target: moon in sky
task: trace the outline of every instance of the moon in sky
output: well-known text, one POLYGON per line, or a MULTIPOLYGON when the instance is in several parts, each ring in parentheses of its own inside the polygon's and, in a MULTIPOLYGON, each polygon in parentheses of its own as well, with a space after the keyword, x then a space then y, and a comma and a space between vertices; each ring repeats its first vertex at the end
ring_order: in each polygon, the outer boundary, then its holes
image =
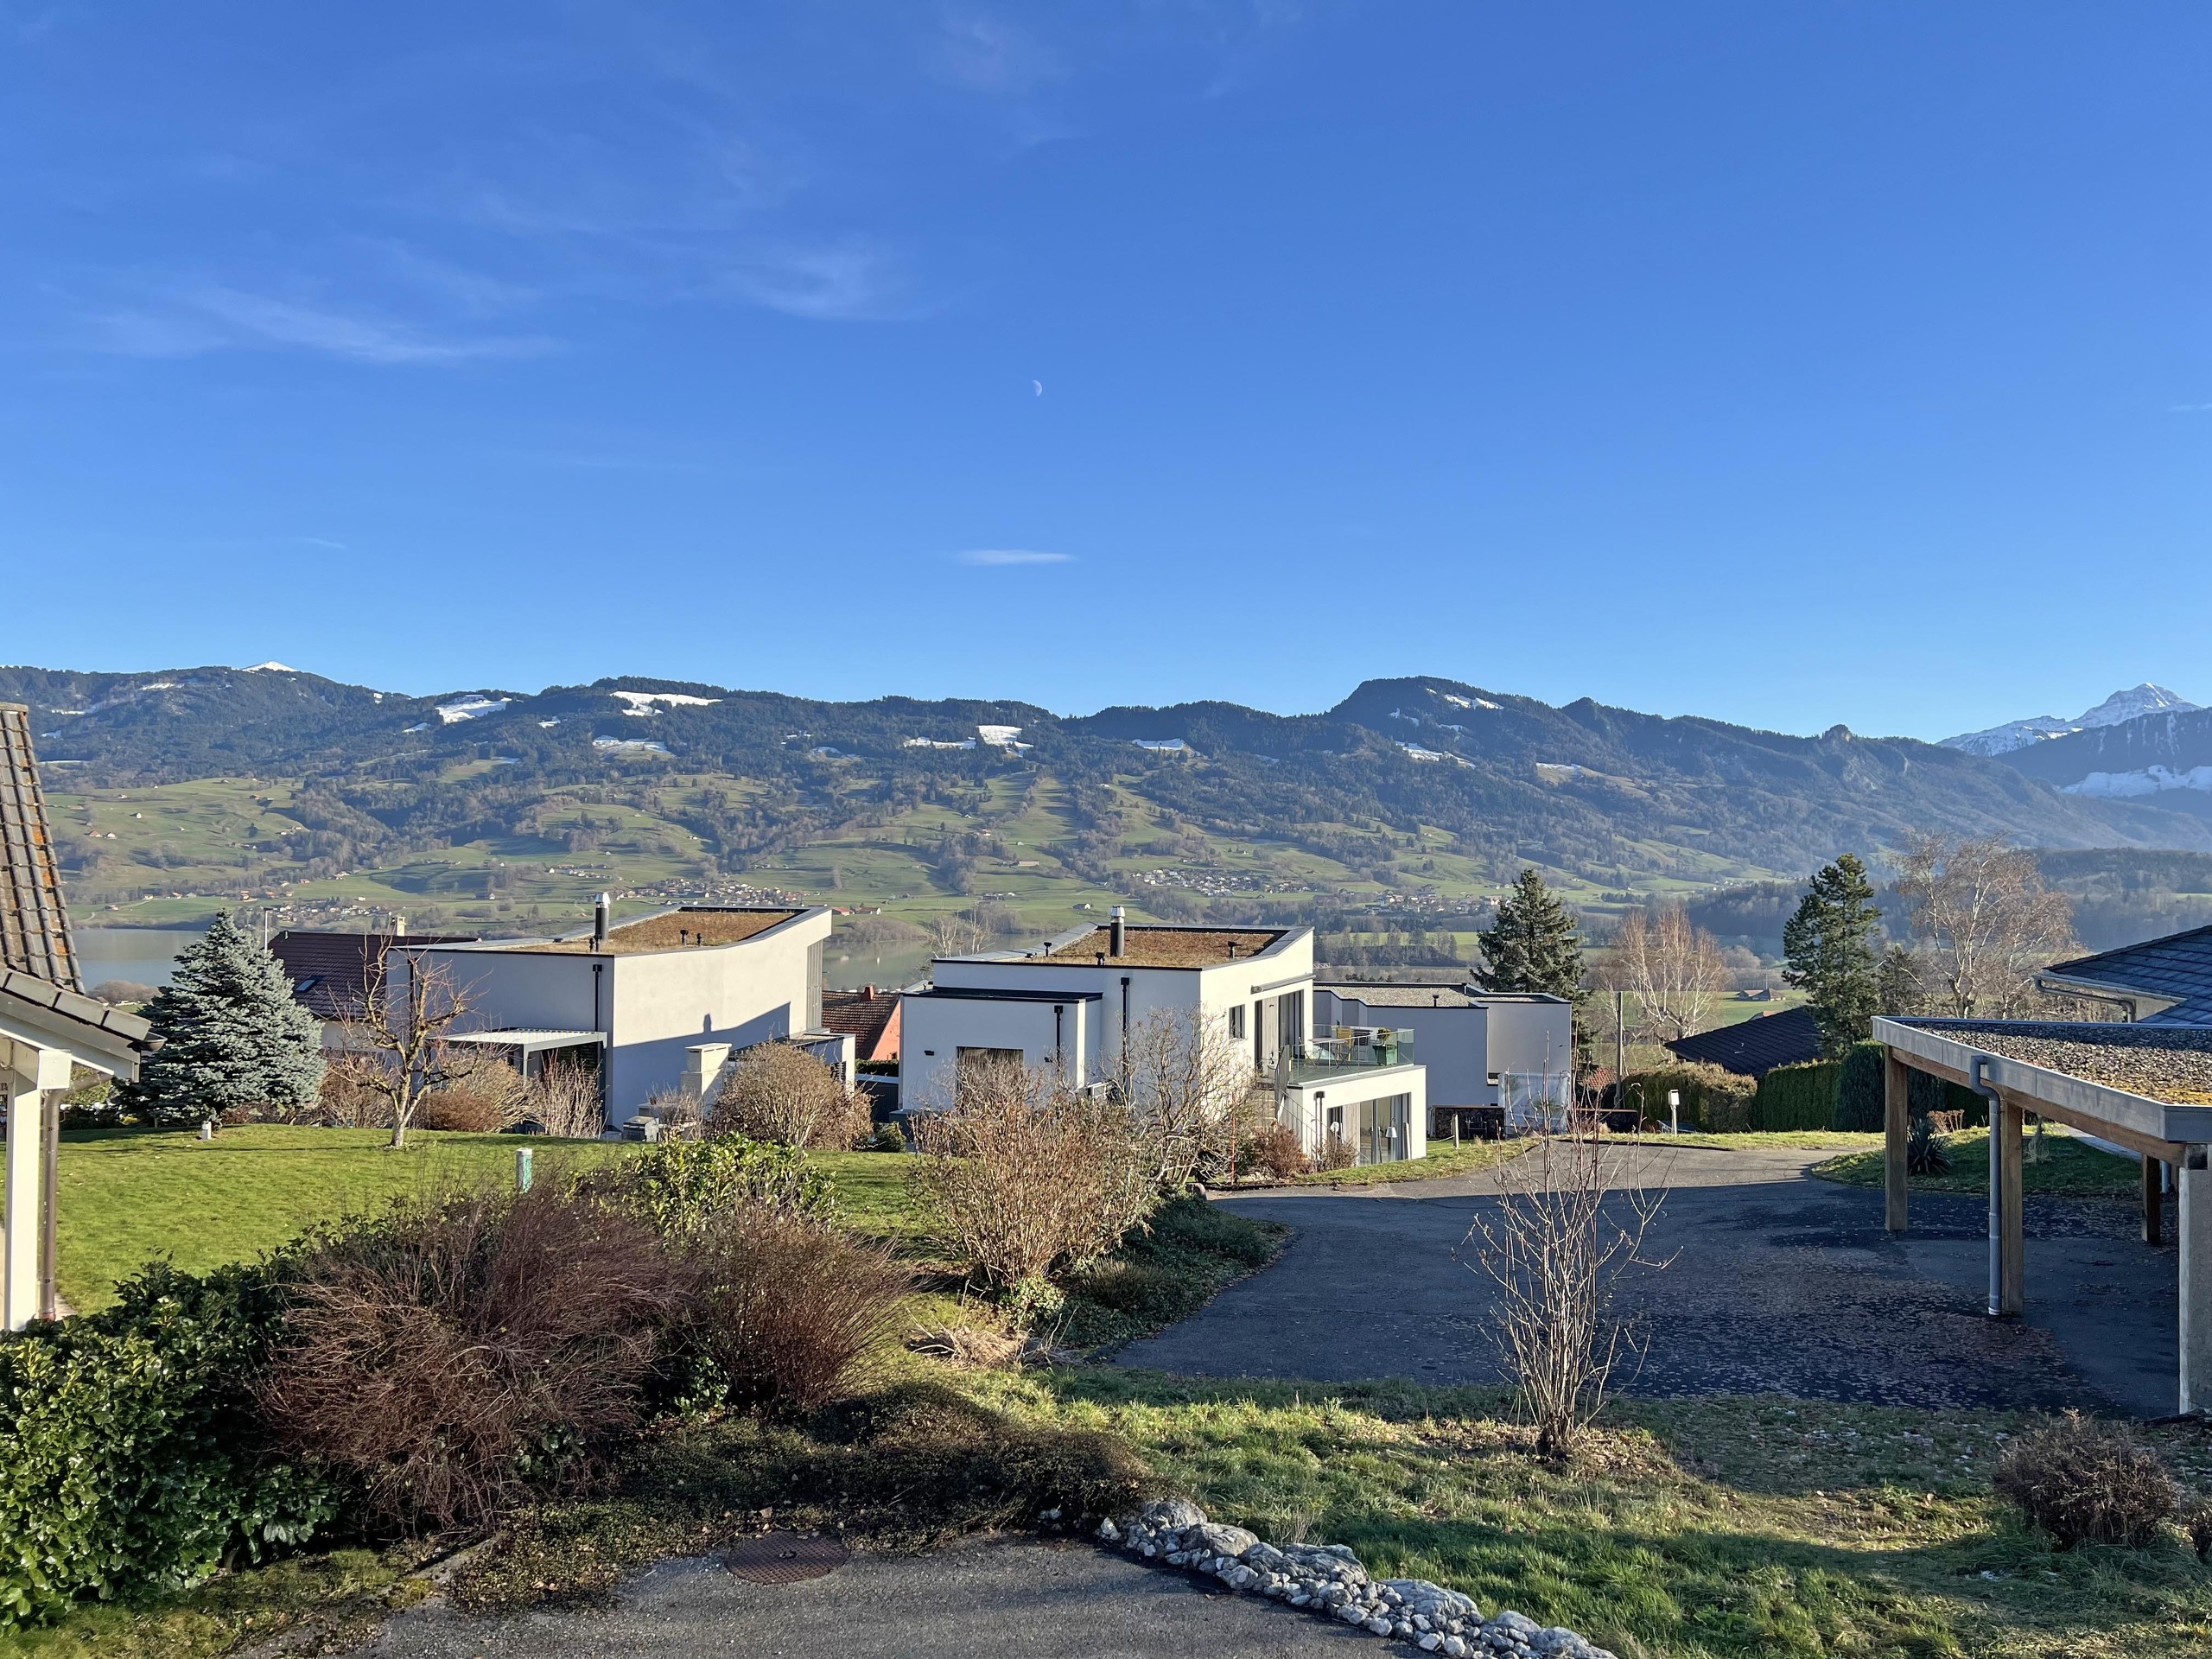
POLYGON ((1041 380, 1033 380, 1033 385, 1035 396, 1041 397, 1044 390, 1041 380))

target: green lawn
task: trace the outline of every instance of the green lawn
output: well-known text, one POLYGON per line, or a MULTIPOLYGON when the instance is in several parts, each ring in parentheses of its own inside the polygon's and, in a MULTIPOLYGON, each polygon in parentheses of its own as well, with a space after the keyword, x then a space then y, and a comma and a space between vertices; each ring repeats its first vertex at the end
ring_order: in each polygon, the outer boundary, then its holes
POLYGON ((586 1162, 623 1154, 622 1145, 507 1135, 413 1132, 404 1152, 390 1151, 388 1132, 255 1125, 222 1130, 205 1145, 190 1131, 117 1130, 71 1132, 63 1135, 59 1164, 59 1289, 63 1300, 79 1311, 92 1311, 111 1301, 114 1284, 151 1259, 167 1255, 181 1269, 192 1272, 253 1256, 289 1240, 313 1222, 382 1207, 393 1199, 513 1178, 516 1149, 531 1145, 541 1176, 567 1162, 586 1162))
MULTIPOLYGON (((2139 1193, 2140 1167, 2133 1160, 2108 1154, 2090 1146, 2058 1125, 2049 1125, 2040 1139, 2031 1128, 2024 1139, 2025 1158, 2022 1172, 2024 1192, 2064 1196, 2126 1198, 2139 1193)), ((1988 1186, 1988 1136, 1986 1129, 1973 1128, 1943 1138, 1953 1166, 1945 1176, 1912 1176, 1911 1189, 1941 1192, 1986 1193, 1988 1186)), ((1865 1136, 1868 1147, 1816 1165, 1811 1173, 1827 1179, 1852 1185, 1880 1185, 1884 1179, 1884 1155, 1880 1136, 1865 1136)))
MULTIPOLYGON (((1586 1455, 1564 1468, 1537 1461, 1494 1394, 1475 1390, 1203 1379, 1087 1369, 992 1377, 982 1385, 995 1404, 1059 1425, 1111 1429, 1215 1516, 1275 1539, 1295 1536, 1351 1545, 1372 1572, 1428 1578, 1470 1593, 1487 1612, 1504 1606, 1576 1629, 1624 1656, 2177 1656, 2212 1651, 2212 1575, 2176 1540, 2142 1553, 2087 1547, 2063 1555, 2023 1529, 1986 1484, 1991 1461, 2019 1420, 1983 1413, 1909 1411, 1773 1398, 1621 1402, 1586 1455)), ((2160 1447, 2200 1491, 2212 1478, 2202 1436, 2167 1429, 2160 1447)))
POLYGON ((1526 1150, 1534 1143, 1527 1140, 1471 1141, 1454 1146, 1451 1141, 1430 1140, 1428 1154, 1423 1158, 1317 1172, 1296 1178, 1296 1184, 1320 1185, 1366 1185, 1437 1179, 1474 1173, 1498 1166, 1526 1150))

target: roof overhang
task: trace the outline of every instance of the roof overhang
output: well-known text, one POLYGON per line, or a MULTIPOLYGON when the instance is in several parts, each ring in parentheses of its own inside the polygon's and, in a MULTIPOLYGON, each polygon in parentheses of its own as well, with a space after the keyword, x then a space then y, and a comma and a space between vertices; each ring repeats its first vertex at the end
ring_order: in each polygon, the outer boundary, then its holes
POLYGON ((0 970, 0 1037, 16 1048, 10 1065, 22 1076, 39 1077, 39 1087, 67 1088, 67 1065, 79 1065, 127 1081, 136 1077, 140 1057, 152 1047, 149 1021, 44 980, 15 970, 0 970), (48 1081, 59 1066, 60 1081, 48 1081))
POLYGON ((2095 980, 2047 969, 2035 976, 2037 988, 2056 994, 2077 995, 2091 1000, 2124 1004, 2131 1009, 2133 1018, 2139 1020, 2147 1014, 2157 1014, 2178 1005, 2184 998, 2145 990, 2124 984, 2095 980))
POLYGON ((528 1053, 589 1046, 605 1046, 607 1034, 599 1031, 525 1028, 503 1028, 452 1034, 441 1039, 446 1043, 512 1048, 528 1053))
POLYGON ((2186 1147, 2212 1143, 2212 1105, 2169 1103, 1998 1054, 1974 1041, 1974 1031, 1989 1021, 1904 1020, 1879 1016, 1873 1021, 1873 1035, 1916 1068, 1968 1087, 1975 1087, 1978 1060, 1981 1082, 1996 1088, 2007 1103, 2177 1166, 2183 1162, 2186 1147))

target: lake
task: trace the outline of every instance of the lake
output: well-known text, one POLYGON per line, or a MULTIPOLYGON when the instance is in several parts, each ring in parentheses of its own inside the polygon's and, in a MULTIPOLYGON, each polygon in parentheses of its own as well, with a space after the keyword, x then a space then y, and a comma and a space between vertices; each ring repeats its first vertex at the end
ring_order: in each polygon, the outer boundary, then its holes
POLYGON ((176 954, 202 937, 203 929, 88 927, 81 926, 73 929, 84 983, 87 990, 106 981, 123 981, 159 988, 169 982, 176 954))

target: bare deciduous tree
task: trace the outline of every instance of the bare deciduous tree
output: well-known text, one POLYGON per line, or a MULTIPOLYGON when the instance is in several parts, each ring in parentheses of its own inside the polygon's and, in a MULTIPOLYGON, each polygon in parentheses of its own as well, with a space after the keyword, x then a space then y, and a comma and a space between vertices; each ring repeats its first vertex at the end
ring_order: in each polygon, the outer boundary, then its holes
POLYGON ((450 1046, 448 1040, 474 1005, 468 988, 457 985, 444 964, 405 957, 396 950, 379 956, 370 971, 365 995, 342 1026, 347 1050, 346 1065, 357 1087, 381 1098, 392 1133, 391 1147, 402 1148, 423 1096, 447 1088, 464 1073, 475 1057, 450 1046), (391 964, 394 957, 403 957, 403 977, 394 975, 391 964))
POLYGON ((590 1140, 599 1136, 606 1125, 599 1068, 578 1060, 548 1054, 542 1062, 538 1076, 531 1080, 520 1100, 521 1116, 536 1121, 548 1136, 590 1140))
POLYGON ((982 950, 991 937, 988 921, 981 905, 931 918, 926 925, 931 953, 938 957, 966 955, 982 950))
POLYGON ((1203 1165, 1227 1157, 1236 1138, 1236 1111, 1252 1089, 1255 1075, 1245 1048, 1228 1036, 1225 1020, 1195 1008, 1163 1007, 1148 1012, 1133 1023, 1122 1047, 1116 1084, 1130 1116, 1131 1129, 1157 1190, 1172 1194, 1187 1189, 1203 1165))
POLYGON ((1665 1267, 1643 1255, 1644 1242, 1665 1196, 1642 1185, 1642 1154, 1600 1137, 1596 1113, 1576 1113, 1566 1135, 1541 1136, 1528 1152, 1499 1167, 1497 1208, 1477 1212, 1464 1243, 1462 1260, 1496 1283, 1498 1300, 1495 1317, 1502 1357, 1536 1433, 1539 1452, 1548 1457, 1565 1457, 1604 1404, 1616 1366, 1625 1355, 1641 1357, 1642 1344, 1634 1325, 1614 1313, 1613 1287, 1630 1266, 1665 1267))
POLYGON ((1685 906, 1679 904, 1629 912, 1624 918, 1599 976, 1605 988, 1621 990, 1635 1000, 1640 1010, 1643 1030, 1656 1041, 1677 1040, 1704 1029, 1715 1003, 1730 982, 1729 968, 1713 936, 1692 924, 1685 906))
POLYGON ((2034 1008, 2041 999, 2033 982, 2036 972, 2074 950, 2071 906, 2064 895, 2045 888, 2032 853, 2009 847, 1999 837, 1956 841, 1932 835, 1911 840, 1898 861, 1897 893, 1910 905, 1911 928, 1921 946, 1924 988, 1936 1011, 1954 1018, 2015 1017, 2034 1008))

